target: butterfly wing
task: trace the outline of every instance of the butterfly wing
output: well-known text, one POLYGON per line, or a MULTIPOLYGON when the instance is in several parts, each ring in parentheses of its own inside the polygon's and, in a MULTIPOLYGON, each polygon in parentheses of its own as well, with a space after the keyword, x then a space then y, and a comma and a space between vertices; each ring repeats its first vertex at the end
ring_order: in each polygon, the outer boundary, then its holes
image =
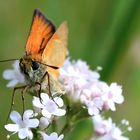
MULTIPOLYGON (((47 44, 42 54, 42 59, 43 63, 47 63, 46 64, 58 67, 61 67, 63 64, 66 56, 67 50, 67 44, 68 30, 67 23, 65 22, 63 22, 59 27, 52 37, 51 38, 47 44)), ((48 72, 52 74, 53 75, 55 79, 57 79, 59 72, 58 74, 58 70, 48 67, 48 72)))
POLYGON ((31 27, 28 39, 27 38, 26 49, 26 53, 27 55, 31 55, 32 58, 38 60, 42 59, 41 58, 42 53, 44 49, 45 48, 47 43, 53 35, 55 31, 55 28, 51 21, 46 18, 38 9, 35 9, 33 16, 32 24, 31 27))

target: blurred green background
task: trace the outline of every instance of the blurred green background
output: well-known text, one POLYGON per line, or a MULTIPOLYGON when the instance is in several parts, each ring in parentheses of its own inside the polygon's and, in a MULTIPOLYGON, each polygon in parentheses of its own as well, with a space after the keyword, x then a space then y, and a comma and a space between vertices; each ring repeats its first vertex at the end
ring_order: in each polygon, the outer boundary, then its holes
MULTIPOLYGON (((93 70, 98 66, 102 66, 104 68, 101 72, 101 79, 109 83, 113 82, 115 81, 123 86, 123 93, 125 97, 125 103, 117 106, 117 111, 109 113, 118 124, 123 117, 129 120, 133 130, 128 136, 133 140, 139 140, 140 136, 139 129, 140 131, 140 108, 139 110, 140 102, 140 0, 85 0, 87 1, 81 0, 33 0, 6 0, 0 2, 0 60, 14 58, 20 58, 24 53, 24 48, 28 34, 32 18, 33 9, 38 8, 42 10, 48 18, 49 17, 58 26, 62 21, 67 20, 69 27, 69 39, 68 43, 71 59, 81 59, 87 61, 87 62, 93 70)), ((5 140, 7 134, 3 127, 8 113, 11 100, 12 89, 7 89, 6 86, 7 81, 2 79, 2 72, 6 69, 11 68, 11 63, 0 63, 0 103, 0 139, 5 140)), ((73 132, 73 138, 68 138, 75 140, 84 140, 84 134, 90 132, 91 132, 91 125, 87 122, 83 122, 79 124, 77 132, 73 132)), ((18 94, 16 98, 15 108, 20 110, 22 105, 21 98, 18 94)), ((26 95, 26 105, 30 99, 30 96, 26 95)))

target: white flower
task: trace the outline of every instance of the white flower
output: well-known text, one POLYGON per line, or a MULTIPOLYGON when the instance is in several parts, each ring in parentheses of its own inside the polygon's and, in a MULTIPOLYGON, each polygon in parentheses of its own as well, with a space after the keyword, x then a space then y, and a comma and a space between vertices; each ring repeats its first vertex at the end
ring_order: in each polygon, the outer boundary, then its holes
POLYGON ((116 127, 114 127, 114 130, 112 132, 112 137, 117 140, 128 140, 130 139, 121 135, 123 134, 120 128, 116 127))
POLYGON ((64 111, 66 110, 59 108, 63 106, 63 100, 59 97, 55 97, 53 100, 49 98, 48 94, 44 93, 41 93, 41 97, 42 101, 41 103, 40 100, 38 97, 34 97, 33 100, 33 105, 37 108, 41 109, 42 114, 44 117, 51 118, 52 115, 58 116, 62 116, 65 115, 66 111, 64 111))
POLYGON ((97 115, 101 112, 100 111, 102 108, 103 103, 100 97, 97 97, 93 99, 92 102, 88 102, 90 103, 85 105, 87 105, 89 115, 97 115))
POLYGON ((95 132, 99 135, 103 135, 109 132, 112 128, 112 119, 110 118, 107 120, 105 120, 99 115, 93 117, 93 122, 95 130, 95 132))
POLYGON ((124 136, 122 136, 122 132, 119 128, 115 127, 113 128, 112 129, 112 130, 108 133, 102 136, 96 138, 95 140, 128 140, 130 139, 124 136))
POLYGON ((36 128, 39 124, 39 123, 38 119, 33 119, 33 117, 34 115, 32 110, 26 110, 23 115, 23 117, 21 117, 21 116, 18 112, 14 111, 11 112, 10 116, 11 120, 16 124, 9 124, 5 125, 5 127, 8 131, 16 133, 18 133, 18 137, 21 139, 27 138, 31 139, 33 138, 33 134, 31 130, 31 128, 36 128))
POLYGON ((102 93, 99 87, 98 88, 96 84, 91 85, 87 86, 87 89, 85 89, 81 92, 80 101, 84 104, 85 104, 88 110, 89 115, 95 115, 99 114, 102 109, 103 103, 103 101, 101 97, 102 93))
POLYGON ((63 140, 64 136, 62 133, 58 138, 58 134, 55 132, 54 132, 49 135, 46 134, 46 133, 39 131, 39 132, 41 135, 43 139, 44 140, 63 140))
POLYGON ((122 95, 122 91, 121 86, 117 85, 116 83, 112 83, 110 86, 106 86, 106 90, 104 87, 105 94, 102 96, 102 98, 104 102, 104 106, 107 110, 109 108, 113 111, 115 111, 116 110, 115 105, 115 103, 119 104, 123 103, 124 99, 124 97, 122 95))
POLYGON ((13 69, 5 70, 3 73, 3 78, 7 80, 10 80, 8 84, 7 83, 7 87, 16 87, 14 86, 20 83, 25 83, 24 75, 20 72, 19 65, 19 61, 18 60, 14 62, 16 63, 13 64, 13 69))
POLYGON ((115 123, 113 123, 111 118, 110 118, 107 120, 103 119, 99 114, 98 116, 94 116, 93 119, 94 127, 96 134, 96 138, 95 136, 94 140, 128 140, 130 139, 124 136, 123 137, 123 133, 122 130, 118 127, 117 127, 115 123))

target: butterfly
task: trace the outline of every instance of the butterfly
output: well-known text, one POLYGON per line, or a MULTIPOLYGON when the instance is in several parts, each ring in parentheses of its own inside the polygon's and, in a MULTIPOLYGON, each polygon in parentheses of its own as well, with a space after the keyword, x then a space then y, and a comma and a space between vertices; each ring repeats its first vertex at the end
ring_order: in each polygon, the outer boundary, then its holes
MULTIPOLYGON (((36 9, 35 8, 33 15, 32 23, 25 48, 25 53, 23 57, 19 60, 19 64, 20 70, 23 74, 25 78, 27 84, 22 86, 16 87, 14 88, 13 93, 11 107, 9 114, 11 112, 13 104, 14 104, 14 94, 17 89, 22 89, 22 92, 30 90, 32 88, 33 88, 35 92, 36 90, 40 99, 40 92, 44 91, 48 92, 49 95, 52 96, 52 93, 59 92, 63 90, 61 85, 58 81, 59 72, 59 68, 61 68, 64 63, 67 53, 67 46, 68 30, 67 23, 63 22, 56 30, 54 24, 48 19, 45 16, 40 10, 36 9)), ((24 100, 23 94, 22 93, 23 100, 24 100)))
POLYGON ((41 90, 46 89, 46 87, 48 87, 45 83, 51 82, 49 86, 52 85, 52 89, 55 89, 55 84, 58 78, 59 74, 59 68, 62 67, 63 63, 64 63, 67 52, 67 43, 68 29, 67 24, 68 23, 64 22, 59 26, 57 30, 55 30, 55 26, 54 25, 50 20, 46 18, 42 12, 37 9, 35 9, 33 16, 32 24, 25 48, 25 54, 20 60, 19 66, 20 66, 21 71, 25 76, 26 80, 29 85, 33 86, 36 84, 41 84, 41 90))

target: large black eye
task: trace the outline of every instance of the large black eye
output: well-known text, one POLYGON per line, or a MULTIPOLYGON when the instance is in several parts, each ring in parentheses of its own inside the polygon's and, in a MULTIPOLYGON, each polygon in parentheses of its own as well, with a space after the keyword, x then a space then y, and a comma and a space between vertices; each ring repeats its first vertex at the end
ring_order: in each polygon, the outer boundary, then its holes
POLYGON ((32 61, 32 68, 33 70, 37 70, 39 67, 39 66, 38 62, 34 61, 32 61))

